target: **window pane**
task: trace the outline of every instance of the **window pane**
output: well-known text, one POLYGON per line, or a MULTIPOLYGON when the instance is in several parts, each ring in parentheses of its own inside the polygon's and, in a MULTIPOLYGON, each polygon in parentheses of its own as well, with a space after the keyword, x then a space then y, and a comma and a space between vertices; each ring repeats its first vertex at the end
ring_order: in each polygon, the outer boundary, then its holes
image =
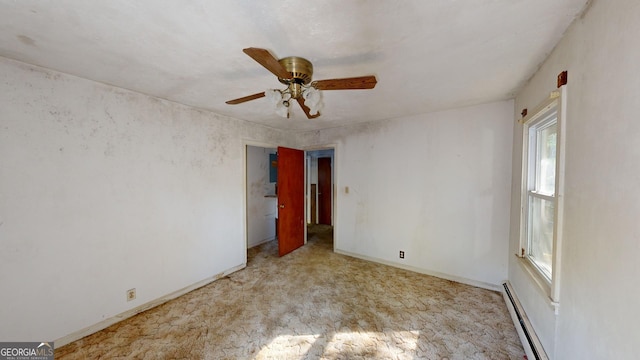
POLYGON ((554 120, 550 125, 540 128, 537 132, 537 143, 536 190, 539 193, 547 195, 553 195, 555 191, 555 172, 556 166, 557 122, 554 120))
POLYGON ((552 267, 553 240, 554 214, 555 216, 554 202, 545 200, 531 195, 529 195, 528 230, 528 257, 542 272, 551 281, 552 267))

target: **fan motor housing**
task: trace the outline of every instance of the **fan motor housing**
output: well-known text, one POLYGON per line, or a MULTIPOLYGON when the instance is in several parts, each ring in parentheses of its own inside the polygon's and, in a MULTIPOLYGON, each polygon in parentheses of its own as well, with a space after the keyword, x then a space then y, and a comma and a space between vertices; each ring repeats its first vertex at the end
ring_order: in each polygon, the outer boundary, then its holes
POLYGON ((286 57, 279 60, 278 61, 288 72, 292 74, 292 78, 288 79, 278 78, 279 81, 284 84, 289 85, 293 83, 306 85, 310 83, 312 78, 313 70, 312 64, 309 60, 299 57, 292 56, 290 57, 286 57))

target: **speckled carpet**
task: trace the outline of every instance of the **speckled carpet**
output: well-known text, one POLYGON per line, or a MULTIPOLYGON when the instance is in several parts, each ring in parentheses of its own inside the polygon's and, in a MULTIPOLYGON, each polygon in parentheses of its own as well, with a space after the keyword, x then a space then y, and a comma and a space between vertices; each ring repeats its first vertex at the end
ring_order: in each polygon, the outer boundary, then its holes
POLYGON ((282 258, 277 257, 277 242, 270 242, 249 250, 247 268, 162 305, 56 350, 55 359, 356 359, 523 359, 524 352, 502 297, 499 293, 337 254, 332 251, 331 227, 315 226, 309 229, 309 240, 307 245, 282 258))

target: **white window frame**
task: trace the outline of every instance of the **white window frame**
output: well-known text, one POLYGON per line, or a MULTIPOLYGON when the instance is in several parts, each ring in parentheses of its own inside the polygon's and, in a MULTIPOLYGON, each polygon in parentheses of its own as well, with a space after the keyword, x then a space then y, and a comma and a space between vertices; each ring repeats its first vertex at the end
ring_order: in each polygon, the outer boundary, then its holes
POLYGON ((522 119, 523 129, 522 158, 521 216, 520 223, 520 251, 517 255, 521 258, 521 262, 534 281, 548 296, 552 305, 557 309, 560 297, 559 290, 562 233, 564 201, 564 187, 565 149, 566 143, 565 139, 566 127, 565 121, 566 117, 566 97, 567 85, 550 94, 549 98, 544 102, 530 115, 522 119), (545 116, 556 110, 557 124, 557 133, 555 181, 555 189, 553 197, 530 191, 530 182, 535 181, 534 176, 529 170, 530 166, 529 129, 543 121, 545 116), (528 219, 529 195, 542 199, 554 202, 553 247, 552 262, 552 275, 549 279, 528 256, 528 219))

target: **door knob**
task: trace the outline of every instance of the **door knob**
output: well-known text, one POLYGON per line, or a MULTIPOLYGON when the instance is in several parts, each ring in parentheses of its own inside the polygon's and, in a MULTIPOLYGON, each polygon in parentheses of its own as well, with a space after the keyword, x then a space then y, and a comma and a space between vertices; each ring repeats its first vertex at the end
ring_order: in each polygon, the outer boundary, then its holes
POLYGON ((285 208, 285 206, 286 205, 282 204, 278 206, 281 208, 285 208))

